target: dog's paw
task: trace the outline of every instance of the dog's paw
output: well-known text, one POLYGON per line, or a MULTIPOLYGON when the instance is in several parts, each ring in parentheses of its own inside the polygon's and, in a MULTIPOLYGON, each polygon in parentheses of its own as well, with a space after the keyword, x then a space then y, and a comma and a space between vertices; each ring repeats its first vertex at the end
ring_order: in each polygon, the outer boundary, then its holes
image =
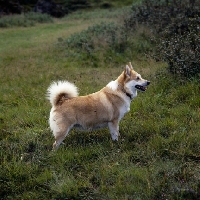
POLYGON ((110 135, 112 136, 112 140, 114 141, 118 141, 118 136, 119 135, 115 134, 110 135))

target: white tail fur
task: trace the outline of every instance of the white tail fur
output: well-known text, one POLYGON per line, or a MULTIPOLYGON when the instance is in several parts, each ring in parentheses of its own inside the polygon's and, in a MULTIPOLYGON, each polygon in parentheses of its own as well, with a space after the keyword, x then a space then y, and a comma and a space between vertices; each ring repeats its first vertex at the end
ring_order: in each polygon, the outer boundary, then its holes
POLYGON ((67 81, 59 81, 57 82, 53 82, 49 87, 47 90, 47 98, 50 102, 53 105, 51 106, 55 106, 58 100, 59 96, 59 95, 64 94, 68 97, 66 98, 70 98, 77 97, 78 95, 78 89, 74 84, 67 81))

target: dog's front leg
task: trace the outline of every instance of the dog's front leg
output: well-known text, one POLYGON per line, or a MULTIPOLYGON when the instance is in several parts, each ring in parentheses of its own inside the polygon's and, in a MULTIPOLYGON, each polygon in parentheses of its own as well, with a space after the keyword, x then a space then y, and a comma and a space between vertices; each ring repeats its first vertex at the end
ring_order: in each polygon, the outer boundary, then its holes
POLYGON ((108 125, 112 139, 113 141, 117 140, 118 142, 119 131, 119 127, 118 120, 114 120, 114 121, 108 123, 108 125))

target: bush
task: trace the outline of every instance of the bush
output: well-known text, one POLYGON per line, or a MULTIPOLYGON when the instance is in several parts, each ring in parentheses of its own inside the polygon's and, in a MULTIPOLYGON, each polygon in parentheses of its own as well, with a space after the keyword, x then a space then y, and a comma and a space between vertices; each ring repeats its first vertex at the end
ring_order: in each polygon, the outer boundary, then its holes
POLYGON ((59 45, 65 52, 67 49, 67 54, 68 58, 72 58, 75 59, 80 60, 83 65, 84 60, 88 64, 95 66, 95 67, 100 65, 100 63, 104 65, 108 62, 117 63, 124 62, 128 62, 128 60, 133 59, 133 55, 137 55, 138 54, 143 53, 150 48, 150 43, 146 36, 147 32, 145 28, 142 27, 133 33, 131 31, 127 30, 123 24, 109 23, 102 23, 91 26, 86 30, 79 33, 74 34, 66 40, 59 38, 59 45))
POLYGON ((66 40, 66 44, 68 48, 76 48, 80 50, 78 51, 84 51, 89 54, 91 54, 98 51, 103 48, 109 49, 113 49, 119 52, 123 51, 123 46, 126 41, 126 37, 125 33, 123 38, 121 33, 120 35, 120 33, 121 27, 116 25, 117 24, 111 23, 106 24, 104 23, 99 23, 101 24, 94 25, 90 27, 86 30, 79 33, 73 35, 68 39, 66 40))
POLYGON ((21 15, 15 15, 11 16, 5 16, 1 18, 0 19, 0 27, 4 28, 9 27, 17 26, 19 27, 23 27, 21 26, 26 27, 33 26, 35 24, 34 21, 31 21, 26 19, 21 15))
POLYGON ((33 12, 29 12, 25 14, 25 19, 39 23, 49 23, 53 22, 53 19, 50 15, 46 14, 39 13, 33 12))
POLYGON ((199 47, 200 41, 200 3, 194 0, 188 1, 189 0, 177 1, 179 0, 174 1, 174 0, 159 1, 149 0, 151 1, 146 1, 141 5, 136 7, 132 7, 132 15, 125 20, 125 27, 128 29, 136 29, 138 24, 143 24, 147 26, 155 33, 157 37, 152 40, 156 47, 154 58, 165 61, 168 63, 168 68, 171 73, 179 74, 184 77, 191 77, 200 72, 200 51, 199 47))
POLYGON ((122 32, 122 27, 113 23, 101 23, 89 27, 88 29, 83 31, 79 33, 74 34, 66 40, 59 38, 59 44, 64 50, 67 50, 67 54, 68 58, 72 58, 75 59, 80 60, 82 64, 91 65, 95 67, 99 66, 101 62, 101 64, 105 64, 107 61, 118 62, 121 58, 119 55, 124 53, 126 51, 128 44, 127 36, 125 32, 122 32), (118 58, 115 56, 118 55, 118 58))
MULTIPOLYGON (((171 73, 178 74, 184 77, 191 77, 197 75, 200 71, 200 35, 196 32, 194 28, 191 28, 191 29, 183 34, 175 34, 171 37, 164 37, 160 39, 160 45, 157 45, 157 49, 156 54, 157 58, 159 58, 167 62, 169 70, 171 73)), ((196 23, 198 19, 194 18, 190 23, 196 23)))
POLYGON ((4 28, 9 27, 17 26, 20 27, 27 27, 34 26, 36 22, 37 23, 46 23, 53 22, 53 20, 49 15, 45 14, 30 12, 31 13, 27 13, 24 15, 20 15, 4 16, 0 18, 0 27, 4 28))

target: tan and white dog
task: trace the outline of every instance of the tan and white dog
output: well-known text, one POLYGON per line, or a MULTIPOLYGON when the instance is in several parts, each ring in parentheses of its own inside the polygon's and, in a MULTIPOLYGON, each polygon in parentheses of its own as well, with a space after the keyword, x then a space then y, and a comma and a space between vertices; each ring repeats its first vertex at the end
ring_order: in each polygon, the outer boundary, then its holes
POLYGON ((49 121, 51 130, 52 130, 55 137, 55 141, 53 145, 53 149, 57 149, 73 127, 79 128, 83 130, 92 130, 105 127, 109 128, 112 140, 118 140, 119 132, 119 122, 123 117, 130 109, 131 100, 137 96, 137 90, 144 91, 146 90, 146 86, 150 84, 150 82, 146 80, 142 79, 141 75, 134 71, 130 62, 125 68, 121 75, 114 81, 112 81, 99 91, 85 96, 78 96, 78 91, 77 87, 73 84, 67 81, 63 81, 53 82, 48 89, 47 97, 52 105, 52 108, 50 112, 50 117, 49 121))

